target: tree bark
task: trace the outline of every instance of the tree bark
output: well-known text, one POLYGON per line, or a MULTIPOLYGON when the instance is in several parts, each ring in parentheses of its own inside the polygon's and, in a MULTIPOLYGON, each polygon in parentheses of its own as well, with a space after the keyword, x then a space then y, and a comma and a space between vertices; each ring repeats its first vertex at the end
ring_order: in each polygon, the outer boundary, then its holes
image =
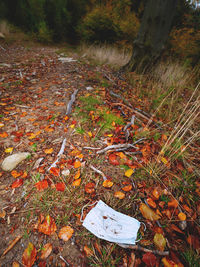
POLYGON ((137 36, 133 44, 133 52, 130 61, 126 65, 122 67, 121 71, 125 72, 128 71, 136 71, 140 73, 146 72, 153 65, 154 65, 160 56, 164 48, 164 45, 169 35, 174 15, 175 15, 177 0, 148 0, 147 4, 146 4, 139 31, 137 36))

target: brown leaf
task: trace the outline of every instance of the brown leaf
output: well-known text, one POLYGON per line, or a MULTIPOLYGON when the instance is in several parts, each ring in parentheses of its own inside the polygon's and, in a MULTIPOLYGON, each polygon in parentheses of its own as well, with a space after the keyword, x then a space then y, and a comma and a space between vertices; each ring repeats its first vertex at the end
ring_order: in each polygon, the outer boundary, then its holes
POLYGON ((27 267, 29 267, 33 266, 33 265, 35 261, 37 252, 35 247, 34 246, 30 241, 28 245, 28 246, 25 250, 22 257, 22 263, 27 267))
POLYGON ((104 179, 103 186, 103 187, 107 188, 111 188, 113 186, 113 182, 107 179, 105 181, 104 179))
POLYGON ((139 208, 143 216, 144 217, 148 220, 155 221, 161 218, 160 217, 160 216, 154 212, 151 208, 149 208, 146 204, 142 203, 140 206, 140 208, 139 208))
POLYGON ((125 198, 125 194, 124 193, 120 191, 116 191, 114 194, 114 197, 121 199, 124 199, 125 198))
POLYGON ((40 258, 43 259, 45 259, 51 254, 52 250, 52 244, 50 243, 48 243, 44 245, 42 249, 40 258))
POLYGON ((85 185, 85 192, 89 194, 96 192, 95 191, 94 186, 95 188, 95 183, 89 183, 85 185))
POLYGON ((144 254, 142 258, 142 261, 147 265, 145 266, 149 266, 152 267, 156 265, 156 256, 152 253, 148 252, 144 254))

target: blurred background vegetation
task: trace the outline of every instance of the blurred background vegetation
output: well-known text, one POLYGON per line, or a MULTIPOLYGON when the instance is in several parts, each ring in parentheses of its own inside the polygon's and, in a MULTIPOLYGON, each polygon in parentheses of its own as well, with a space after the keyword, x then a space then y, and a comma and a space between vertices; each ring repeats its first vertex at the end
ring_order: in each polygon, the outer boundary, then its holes
MULTIPOLYGON (((15 1, 11 0, 0 0, 0 21, 6 21, 10 24, 16 26, 33 37, 38 41, 44 43, 57 43, 66 41, 73 44, 79 44, 83 42, 90 44, 114 44, 120 47, 130 47, 137 34, 144 8, 145 0, 19 0, 15 1)), ((195 65, 200 61, 200 9, 193 8, 186 0, 179 0, 178 10, 166 49, 167 53, 174 54, 178 58, 183 59, 190 64, 195 65)), ((0 32, 4 31, 0 28, 0 32)))

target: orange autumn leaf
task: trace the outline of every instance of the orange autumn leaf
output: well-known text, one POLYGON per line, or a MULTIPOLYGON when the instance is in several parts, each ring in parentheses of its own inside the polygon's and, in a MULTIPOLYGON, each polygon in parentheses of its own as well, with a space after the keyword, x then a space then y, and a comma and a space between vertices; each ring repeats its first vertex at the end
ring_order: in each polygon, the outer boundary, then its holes
POLYGON ((155 208, 156 208, 157 205, 156 204, 153 200, 152 198, 147 198, 147 202, 150 207, 155 208))
POLYGON ((104 179, 103 186, 103 187, 107 188, 111 188, 113 186, 113 182, 107 179, 105 181, 104 179))
POLYGON ((155 199, 158 200, 160 196, 159 192, 156 188, 154 189, 152 194, 155 199))
POLYGON ((186 220, 186 215, 182 212, 181 211, 178 215, 179 220, 184 221, 186 220))
POLYGON ((74 168, 79 168, 81 166, 81 162, 77 160, 74 162, 74 168))
POLYGON ((47 215, 43 223, 41 223, 38 227, 38 231, 47 235, 52 235, 57 229, 54 219, 49 216, 51 215, 47 215))
POLYGON ((29 267, 33 266, 34 263, 36 258, 37 251, 33 244, 30 241, 29 243, 23 254, 22 258, 22 262, 24 266, 29 267))
POLYGON ((160 216, 154 212, 151 208, 149 208, 146 204, 142 203, 141 205, 140 203, 140 208, 139 208, 144 218, 146 218, 148 220, 155 221, 161 218, 160 217, 160 216))
POLYGON ((64 119, 66 121, 70 118, 67 116, 65 116, 64 119))
POLYGON ((46 149, 43 151, 47 154, 52 154, 53 150, 54 152, 53 148, 49 148, 51 149, 46 149))
POLYGON ((58 177, 60 173, 60 172, 59 168, 53 167, 51 167, 50 172, 51 173, 55 176, 58 177))
POLYGON ((83 249, 87 257, 91 257, 93 255, 93 251, 87 246, 85 245, 83 249))
POLYGON ((21 171, 19 172, 15 170, 14 169, 11 173, 11 175, 15 178, 17 178, 23 174, 23 172, 21 171))
POLYGON ((114 197, 121 199, 124 199, 125 198, 125 194, 124 193, 120 191, 116 191, 114 194, 114 197))
POLYGON ((165 257, 162 259, 162 262, 164 266, 165 267, 178 267, 178 265, 173 261, 165 257))
POLYGON ((52 244, 50 243, 47 243, 42 247, 41 254, 40 258, 42 259, 45 259, 51 254, 52 250, 52 244))
POLYGON ((75 175, 74 178, 75 180, 80 178, 80 173, 81 175, 80 170, 78 170, 75 175))
POLYGON ((119 160, 118 162, 116 154, 110 154, 109 157, 109 161, 112 165, 116 166, 119 165, 119 160))
POLYGON ((60 239, 65 240, 63 241, 68 241, 72 236, 74 232, 74 229, 69 226, 65 226, 67 227, 60 228, 62 229, 60 230, 58 235, 60 239))
POLYGON ((36 187, 38 191, 42 191, 47 188, 48 188, 48 183, 46 179, 41 181, 40 181, 35 184, 35 188, 36 187))
POLYGON ((128 192, 132 190, 132 185, 131 184, 124 186, 122 189, 123 191, 128 192))
POLYGON ((4 133, 0 133, 0 137, 4 138, 8 137, 8 133, 6 132, 2 132, 4 133))
POLYGON ((175 199, 171 200, 173 201, 168 202, 168 207, 171 208, 169 207, 177 208, 178 206, 178 201, 175 199))
POLYGON ((74 180, 72 184, 72 185, 76 187, 80 186, 81 180, 81 178, 74 180))
POLYGON ((24 179, 27 178, 28 175, 26 171, 24 171, 23 175, 20 177, 24 179))
POLYGON ((93 182, 86 184, 85 187, 85 192, 89 194, 93 193, 94 192, 95 192, 94 186, 95 188, 95 183, 91 183, 93 182))

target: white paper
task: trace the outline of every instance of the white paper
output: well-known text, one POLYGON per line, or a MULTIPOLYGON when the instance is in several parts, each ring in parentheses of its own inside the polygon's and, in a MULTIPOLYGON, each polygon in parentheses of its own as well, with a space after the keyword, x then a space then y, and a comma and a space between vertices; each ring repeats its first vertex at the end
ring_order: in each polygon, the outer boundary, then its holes
POLYGON ((99 200, 97 204, 87 215, 83 222, 83 226, 92 233, 99 238, 112 242, 124 244, 135 244, 136 239, 137 237, 137 233, 140 227, 140 222, 132 217, 125 215, 114 210, 107 205, 103 201, 99 200))

